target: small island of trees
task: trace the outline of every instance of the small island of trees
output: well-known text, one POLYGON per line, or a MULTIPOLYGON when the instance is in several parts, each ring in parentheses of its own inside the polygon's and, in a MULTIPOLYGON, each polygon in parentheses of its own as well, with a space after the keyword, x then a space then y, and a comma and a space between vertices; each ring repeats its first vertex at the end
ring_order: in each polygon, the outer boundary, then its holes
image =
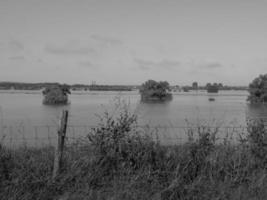
POLYGON ((44 99, 43 100, 43 104, 48 105, 64 105, 69 103, 68 100, 68 94, 71 94, 69 86, 65 84, 61 85, 62 84, 57 84, 50 86, 45 88, 45 89, 43 92, 44 99))
POLYGON ((206 88, 207 88, 207 92, 210 93, 218 93, 219 89, 220 86, 220 88, 223 87, 219 84, 215 83, 211 84, 212 83, 207 83, 206 88))
POLYGON ((162 101, 171 100, 172 98, 172 94, 169 92, 171 91, 169 83, 166 81, 160 81, 158 82, 154 80, 149 80, 147 81, 141 85, 140 91, 139 91, 141 95, 141 101, 162 101))
POLYGON ((250 93, 247 100, 251 103, 266 103, 267 101, 267 74, 263 75, 259 75, 259 77, 255 78, 249 85, 249 93, 250 93))

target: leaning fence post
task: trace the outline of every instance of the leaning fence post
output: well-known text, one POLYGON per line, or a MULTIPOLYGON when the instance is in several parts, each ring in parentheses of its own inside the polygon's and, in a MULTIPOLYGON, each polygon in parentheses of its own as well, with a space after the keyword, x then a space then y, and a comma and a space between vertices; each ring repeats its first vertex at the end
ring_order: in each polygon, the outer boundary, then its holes
POLYGON ((59 125, 57 133, 58 135, 58 139, 57 144, 55 148, 55 153, 53 170, 53 174, 52 179, 55 180, 55 179, 60 172, 62 166, 62 162, 64 146, 65 138, 67 127, 68 116, 68 112, 67 110, 63 110, 61 116, 61 117, 59 121, 59 125))

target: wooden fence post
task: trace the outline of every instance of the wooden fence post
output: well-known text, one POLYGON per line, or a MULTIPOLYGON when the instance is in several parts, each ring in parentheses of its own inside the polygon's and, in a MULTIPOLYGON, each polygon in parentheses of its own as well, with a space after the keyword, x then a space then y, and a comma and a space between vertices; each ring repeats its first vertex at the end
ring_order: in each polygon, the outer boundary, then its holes
POLYGON ((68 112, 67 110, 63 110, 61 116, 59 123, 58 132, 58 139, 57 144, 55 148, 55 153, 53 171, 53 175, 52 177, 53 181, 55 180, 57 176, 60 172, 62 166, 62 162, 64 146, 66 133, 67 127, 68 116, 68 112))

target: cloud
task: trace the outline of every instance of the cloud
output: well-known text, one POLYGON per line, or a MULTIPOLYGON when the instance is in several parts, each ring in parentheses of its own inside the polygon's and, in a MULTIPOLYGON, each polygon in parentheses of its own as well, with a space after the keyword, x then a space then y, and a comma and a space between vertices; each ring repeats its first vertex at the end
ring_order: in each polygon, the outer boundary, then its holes
POLYGON ((121 45, 124 43, 120 40, 115 38, 103 36, 98 35, 94 34, 90 36, 92 37, 91 38, 96 41, 100 42, 106 45, 121 45))
POLYGON ((10 49, 16 51, 20 51, 24 50, 24 46, 20 41, 16 40, 10 40, 8 44, 10 49))
POLYGON ((139 65, 139 69, 144 70, 150 70, 151 68, 149 66, 143 65, 139 65))
POLYGON ((224 66, 220 63, 215 61, 211 62, 208 62, 202 63, 198 65, 200 68, 207 69, 212 69, 221 68, 224 66))
POLYGON ((139 69, 144 70, 156 69, 160 69, 173 70, 181 65, 181 63, 179 61, 169 60, 164 59, 160 61, 155 61, 140 59, 135 58, 134 60, 137 65, 138 65, 139 69))
POLYGON ((6 51, 12 53, 16 53, 20 52, 24 50, 24 46, 23 43, 18 40, 13 39, 11 40, 10 40, 6 42, 1 42, 0 45, 0 50, 6 51))
POLYGON ((38 58, 37 61, 39 63, 44 63, 44 60, 40 58, 38 58))
POLYGON ((25 60, 25 57, 23 56, 11 56, 7 59, 12 60, 25 60))
POLYGON ((83 67, 86 68, 97 69, 97 66, 91 62, 89 61, 81 61, 77 63, 79 64, 78 65, 83 67))
POLYGON ((75 43, 71 42, 64 45, 59 46, 61 45, 56 46, 54 45, 46 45, 44 49, 47 53, 58 55, 81 55, 96 54, 96 50, 94 48, 86 46, 83 46, 78 43, 75 43))

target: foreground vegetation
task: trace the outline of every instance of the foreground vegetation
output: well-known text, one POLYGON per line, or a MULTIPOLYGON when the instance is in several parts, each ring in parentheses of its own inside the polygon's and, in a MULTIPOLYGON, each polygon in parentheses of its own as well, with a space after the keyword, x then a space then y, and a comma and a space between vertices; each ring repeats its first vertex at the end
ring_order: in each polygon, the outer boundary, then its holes
POLYGON ((199 128, 196 132, 188 131, 189 138, 187 143, 175 146, 163 146, 157 141, 152 139, 149 129, 145 131, 138 128, 135 116, 125 110, 115 117, 107 113, 101 119, 98 127, 91 130, 86 140, 75 143, 67 147, 65 153, 62 173, 57 178, 55 182, 51 181, 54 155, 54 149, 50 147, 40 149, 22 148, 12 151, 0 145, 0 199, 22 199, 33 200, 66 199, 70 200, 87 199, 95 200, 100 199, 116 200, 163 199, 238 199, 266 199, 267 191, 267 131, 262 122, 248 122, 248 135, 240 135, 240 143, 233 146, 227 138, 220 144, 216 144, 216 132, 212 132, 208 127, 199 128))

